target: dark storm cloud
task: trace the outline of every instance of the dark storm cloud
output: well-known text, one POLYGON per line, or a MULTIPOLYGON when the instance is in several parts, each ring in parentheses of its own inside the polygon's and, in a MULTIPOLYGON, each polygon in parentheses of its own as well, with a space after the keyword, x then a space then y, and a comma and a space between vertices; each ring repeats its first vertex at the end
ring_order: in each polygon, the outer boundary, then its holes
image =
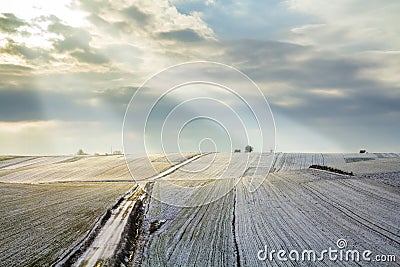
POLYGON ((183 30, 177 30, 166 32, 162 32, 158 34, 158 38, 159 37, 163 39, 173 40, 183 42, 197 42, 203 40, 203 38, 195 31, 191 29, 185 29, 183 30))
POLYGON ((143 12, 137 7, 133 5, 123 10, 122 11, 122 12, 125 16, 126 17, 135 21, 141 24, 141 25, 146 24, 148 23, 152 16, 143 12))
POLYGON ((300 23, 310 23, 316 20, 315 18, 291 12, 289 18, 287 12, 286 1, 275 0, 267 1, 220 1, 216 0, 211 3, 207 1, 176 1, 175 5, 180 12, 189 15, 194 12, 200 12, 204 20, 214 31, 219 38, 227 40, 232 39, 238 39, 251 38, 263 40, 268 39, 282 39, 282 32, 288 32, 294 27, 300 23))
POLYGON ((100 90, 95 92, 95 96, 99 99, 100 103, 111 110, 112 110, 119 113, 122 117, 125 112, 125 111, 130 100, 136 91, 137 91, 138 87, 133 87, 127 86, 125 87, 111 88, 103 90, 100 90))
MULTIPOLYGON (((314 112, 319 109, 310 109, 317 106, 323 112, 330 104, 334 110, 340 111, 343 107, 348 112, 346 106, 360 107, 365 115, 365 107, 380 112, 395 108, 392 102, 400 100, 398 88, 394 88, 380 82, 373 77, 362 77, 358 74, 369 68, 379 66, 379 62, 368 61, 361 58, 350 58, 313 51, 311 47, 305 47, 286 43, 266 41, 242 41, 227 47, 225 55, 234 62, 238 62, 238 67, 258 83, 273 82, 279 82, 287 84, 291 89, 289 96, 301 99, 305 103, 301 105, 286 106, 286 110, 295 109, 297 113, 300 109, 314 112), (329 90, 336 90, 338 94, 329 94, 329 90), (328 94, 323 94, 325 89, 328 94), (317 88, 319 91, 312 90, 317 88)), ((274 90, 269 92, 280 96, 279 90, 274 90)))
POLYGON ((0 64, 0 76, 1 74, 12 75, 17 75, 24 74, 28 73, 33 70, 31 67, 24 66, 11 64, 0 64))
MULTIPOLYGON (((322 88, 317 94, 310 90, 295 89, 291 92, 290 96, 301 100, 301 103, 297 105, 290 105, 284 106, 274 103, 274 97, 271 102, 274 110, 285 114, 311 121, 322 118, 329 120, 335 118, 340 118, 340 120, 349 122, 356 123, 358 118, 370 118, 378 116, 384 119, 385 115, 394 112, 400 112, 400 105, 398 104, 400 100, 400 95, 390 93, 390 90, 396 91, 396 88, 390 88, 382 86, 381 87, 359 88, 348 91, 342 96, 335 96, 325 95, 322 88)), ((330 89, 325 90, 329 92, 330 89)), ((340 91, 341 89, 334 89, 340 91)))
POLYGON ((143 53, 139 48, 134 46, 130 44, 111 44, 101 50, 102 54, 111 58, 119 63, 126 63, 134 68, 137 68, 139 64, 143 63, 143 58, 141 57, 143 53))
POLYGON ((62 52, 65 51, 70 51, 76 49, 88 50, 90 48, 89 43, 91 39, 91 34, 87 31, 83 29, 79 28, 74 28, 74 27, 63 24, 57 17, 53 16, 53 17, 49 19, 52 23, 48 27, 48 31, 54 33, 58 34, 64 37, 64 39, 58 41, 54 44, 55 48, 62 52))
POLYGON ((88 63, 93 64, 103 64, 109 62, 109 59, 102 55, 99 50, 94 48, 90 44, 91 39, 92 41, 92 36, 87 30, 79 28, 72 27, 64 24, 57 18, 53 16, 51 19, 52 23, 48 27, 49 31, 63 36, 63 39, 55 41, 54 46, 56 50, 60 53, 68 53, 80 62, 88 63))
POLYGON ((274 62, 283 60, 288 61, 292 56, 300 54, 305 52, 310 51, 311 47, 303 46, 296 44, 276 41, 268 40, 246 39, 240 39, 233 41, 223 43, 225 44, 227 53, 235 55, 235 58, 257 65, 264 64, 268 62, 274 62), (248 52, 244 54, 243 53, 239 54, 236 52, 248 52))
POLYGON ((142 11, 136 5, 132 5, 126 8, 119 9, 112 6, 112 5, 108 0, 103 1, 99 1, 95 3, 92 1, 81 0, 79 2, 80 8, 90 13, 86 18, 94 25, 95 25, 104 32, 113 36, 118 36, 122 33, 128 34, 136 32, 144 31, 147 25, 152 23, 153 16, 142 11), (111 20, 109 19, 110 15, 114 18, 111 20))
POLYGON ((116 73, 98 73, 90 72, 69 74, 45 75, 41 76, 34 73, 32 68, 17 65, 5 64, 0 64, 0 121, 16 122, 21 121, 46 120, 85 121, 104 121, 111 120, 115 115, 121 118, 125 109, 124 104, 127 104, 132 94, 128 88, 119 90, 110 90, 100 93, 98 88, 102 86, 105 80, 109 81, 110 79, 115 78, 116 73))
POLYGON ((77 49, 85 51, 89 51, 90 47, 89 43, 91 39, 91 35, 85 30, 79 29, 75 29, 71 27, 68 31, 62 32, 56 32, 55 30, 55 33, 61 33, 64 37, 64 39, 56 42, 54 46, 58 51, 63 52, 68 51, 72 51, 77 49))
MULTIPOLYGON (((120 118, 123 114, 122 111, 123 107, 117 107, 115 103, 109 104, 103 101, 99 101, 97 105, 92 105, 91 100, 99 96, 95 93, 70 93, 49 91, 48 93, 41 90, 36 90, 32 85, 31 89, 24 88, 23 90, 14 88, 8 89, 4 88, 0 90, 0 121, 16 121, 51 120, 76 121, 109 121, 116 113, 120 118)), ((123 101, 121 100, 121 106, 123 101)))
POLYGON ((95 0, 97 1, 89 0, 80 0, 76 1, 80 8, 89 12, 94 13, 98 13, 105 9, 111 9, 112 7, 109 1, 110 0, 95 0))
POLYGON ((76 52, 72 52, 71 55, 81 62, 84 62, 92 64, 103 64, 109 62, 109 59, 106 57, 98 53, 89 51, 74 51, 76 52))
POLYGON ((5 54, 20 56, 27 60, 42 60, 47 62, 51 60, 52 56, 46 50, 39 48, 30 48, 22 44, 17 43, 13 40, 9 38, 7 40, 7 44, 2 48, 0 48, 0 53, 7 53, 5 54))
POLYGON ((46 74, 39 74, 35 75, 35 82, 39 88, 45 90, 43 91, 49 90, 65 92, 81 92, 85 94, 112 87, 111 88, 125 86, 131 83, 130 80, 139 79, 134 74, 117 69, 112 68, 108 71, 84 71, 69 73, 54 73, 50 75, 46 74))
POLYGON ((316 87, 349 87, 365 85, 369 85, 374 82, 372 80, 358 79, 357 75, 360 70, 371 67, 376 66, 376 63, 366 61, 359 58, 349 58, 316 51, 311 47, 281 42, 271 41, 242 40, 234 43, 230 43, 226 44, 228 57, 232 57, 233 62, 239 62, 240 66, 252 74, 254 79, 272 82, 273 81, 284 81, 305 89, 316 87))
POLYGON ((118 37, 121 30, 127 28, 128 24, 124 22, 109 22, 97 14, 90 14, 87 18, 93 25, 97 25, 98 28, 104 30, 102 31, 108 32, 111 36, 116 37, 118 37))
POLYGON ((14 88, 17 90, 22 90, 30 87, 33 80, 32 72, 33 70, 32 68, 24 66, 11 64, 0 64, 0 91, 4 89, 9 89, 14 88))
POLYGON ((371 63, 359 59, 343 58, 327 56, 325 58, 323 54, 315 54, 309 59, 291 64, 289 60, 287 67, 286 65, 283 70, 279 70, 273 73, 276 78, 283 79, 286 77, 288 81, 304 88, 317 87, 323 87, 332 88, 336 87, 343 88, 360 88, 364 86, 370 86, 375 83, 375 81, 361 78, 357 78, 359 72, 364 69, 370 67, 371 63))
POLYGON ((19 27, 26 25, 26 22, 19 18, 14 15, 15 14, 9 13, 3 13, 1 14, 0 15, 0 32, 10 33, 14 33, 18 31, 19 27))
MULTIPOLYGON (((282 115, 317 133, 321 133, 344 146, 349 146, 349 139, 359 139, 361 144, 371 143, 371 138, 367 135, 380 136, 379 132, 385 129, 390 132, 400 132, 400 124, 397 119, 400 114, 400 88, 382 82, 376 76, 360 76, 363 71, 380 67, 384 62, 365 59, 359 56, 346 56, 316 51, 311 47, 296 45, 281 42, 244 40, 226 45, 226 57, 228 58, 258 84, 264 92, 271 106, 272 110, 278 118, 282 115), (279 89, 269 87, 268 83, 278 83, 285 84, 285 89, 281 93, 279 89)), ((389 134, 385 134, 394 145, 397 141, 389 134)), ((291 129, 284 129, 285 133, 291 129)), ((277 122, 279 128, 279 118, 277 122)))
POLYGON ((33 120, 40 120, 44 119, 41 103, 36 92, 27 90, 23 90, 7 89, 2 88, 0 91, 0 121, 10 121, 33 120))

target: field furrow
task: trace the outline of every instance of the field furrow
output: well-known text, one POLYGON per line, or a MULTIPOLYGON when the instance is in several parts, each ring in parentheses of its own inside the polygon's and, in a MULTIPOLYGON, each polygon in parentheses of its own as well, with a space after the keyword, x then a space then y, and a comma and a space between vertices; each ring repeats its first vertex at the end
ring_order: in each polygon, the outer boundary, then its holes
MULTIPOLYGON (((133 208, 133 202, 126 201, 111 212, 110 218, 93 237, 94 242, 84 255, 78 253, 76 265, 105 266, 111 262, 122 262, 132 266, 330 266, 363 266, 364 262, 329 261, 326 256, 323 261, 279 261, 276 256, 276 250, 295 251, 312 250, 318 253, 329 248, 338 249, 337 242, 341 238, 347 241, 347 248, 360 251, 371 250, 373 255, 398 255, 400 250, 400 219, 399 215, 400 199, 400 158, 398 153, 335 154, 331 153, 276 153, 274 159, 271 154, 248 153, 216 153, 199 155, 188 153, 184 155, 176 153, 168 155, 156 154, 150 156, 150 161, 141 156, 127 156, 127 162, 135 178, 142 185, 147 184, 148 195, 141 200, 139 211, 127 218, 133 208), (349 172, 354 172, 355 176, 341 175, 328 171, 309 169, 312 164, 334 167, 349 172), (275 252, 274 259, 263 258, 265 250, 275 252), (120 246, 120 234, 127 247, 120 246), (116 258, 112 251, 118 251, 122 258, 116 258), (184 159, 195 157, 181 165, 184 159)), ((135 185, 123 156, 50 157, 32 157, 20 158, 2 157, 0 168, 0 265, 9 266, 49 266, 74 247, 80 247, 80 242, 95 225, 97 220, 126 192, 135 185)))
MULTIPOLYGON (((399 250, 399 223, 398 209, 400 202, 400 196, 398 188, 361 177, 353 177, 307 169, 310 163, 346 165, 346 158, 354 158, 359 155, 329 154, 293 154, 281 156, 274 165, 276 173, 271 173, 255 193, 248 190, 252 177, 247 175, 268 170, 262 168, 252 173, 251 164, 240 165, 245 159, 238 156, 218 155, 214 162, 222 162, 204 171, 203 175, 178 171, 160 181, 155 182, 153 195, 147 211, 144 224, 147 242, 144 249, 143 264, 147 266, 266 266, 331 266, 332 262, 327 259, 317 263, 309 262, 277 261, 261 261, 258 257, 258 252, 266 247, 270 250, 297 250, 312 249, 319 252, 330 247, 338 249, 336 242, 340 239, 347 239, 349 248, 361 251, 368 249, 377 254, 396 254, 399 250), (203 185, 200 180, 208 178, 214 181, 215 177, 225 177, 213 183, 212 189, 204 187, 191 191, 181 203, 194 203, 199 199, 212 198, 237 183, 236 187, 228 192, 221 198, 204 206, 188 208, 172 206, 161 202, 157 199, 179 198, 180 194, 177 188, 170 186, 169 182, 184 187, 203 185), (242 168, 246 169, 245 175, 239 180, 242 168), (232 161, 232 166, 228 167, 228 159, 232 161), (227 173, 221 176, 222 171, 227 173)), ((194 170, 208 160, 206 156, 202 160, 188 164, 187 169, 194 170)), ((335 262, 336 266, 359 266, 354 262, 335 262)))
POLYGON ((55 262, 59 256, 88 232, 100 216, 124 193, 131 187, 134 183, 89 183, 54 185, 32 185, 0 183, 0 214, 3 214, 0 218, 0 261, 2 266, 48 266, 55 262))

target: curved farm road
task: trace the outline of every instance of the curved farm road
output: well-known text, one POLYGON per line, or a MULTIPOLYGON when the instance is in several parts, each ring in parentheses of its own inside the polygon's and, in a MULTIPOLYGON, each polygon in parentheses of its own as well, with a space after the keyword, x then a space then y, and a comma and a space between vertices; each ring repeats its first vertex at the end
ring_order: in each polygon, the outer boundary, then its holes
MULTIPOLYGON (((89 247, 85 249, 80 257, 73 262, 72 266, 102 266, 104 262, 112 258, 116 253, 121 237, 130 214, 131 214, 136 202, 143 199, 145 196, 145 192, 138 186, 130 193, 127 193, 118 207, 112 210, 109 218, 100 230, 89 247)), ((185 165, 207 154, 199 154, 181 162, 154 176, 145 180, 156 180, 162 177, 170 174, 185 165)), ((57 265, 63 266, 63 263, 57 265)))
POLYGON ((118 209, 114 210, 100 232, 95 239, 92 244, 83 254, 72 266, 96 266, 100 263, 104 261, 104 259, 110 259, 114 254, 120 241, 121 236, 130 214, 131 213, 135 203, 138 199, 142 199, 144 197, 144 193, 138 186, 131 196, 123 201, 118 209))

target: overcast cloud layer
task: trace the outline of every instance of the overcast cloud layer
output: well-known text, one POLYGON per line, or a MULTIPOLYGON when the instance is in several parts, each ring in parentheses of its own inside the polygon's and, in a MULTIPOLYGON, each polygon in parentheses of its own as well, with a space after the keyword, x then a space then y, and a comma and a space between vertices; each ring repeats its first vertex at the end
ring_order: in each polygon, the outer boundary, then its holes
POLYGON ((372 151, 400 151, 400 141, 398 137, 400 130, 400 27, 400 5, 398 1, 359 0, 330 2, 314 0, 263 1, 172 0, 131 1, 91 0, 36 1, 31 7, 23 0, 1 3, 0 26, 0 154, 71 154, 81 148, 88 152, 107 152, 112 148, 121 150, 121 131, 124 112, 133 93, 150 76, 168 66, 188 61, 203 60, 215 61, 234 66, 253 79, 264 93, 274 113, 277 131, 277 151, 292 151, 355 152, 362 148, 372 151))

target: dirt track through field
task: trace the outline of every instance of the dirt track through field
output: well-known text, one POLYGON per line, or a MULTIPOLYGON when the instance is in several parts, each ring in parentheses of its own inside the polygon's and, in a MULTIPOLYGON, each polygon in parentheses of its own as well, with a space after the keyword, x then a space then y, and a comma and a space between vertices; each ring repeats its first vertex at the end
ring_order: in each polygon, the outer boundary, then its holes
MULTIPOLYGON (((85 247, 79 248, 83 251, 77 260, 73 259, 72 262, 73 262, 72 266, 97 266, 106 263, 112 262, 116 259, 113 259, 121 241, 121 237, 135 204, 139 199, 141 200, 145 197, 145 193, 140 186, 137 185, 131 193, 127 193, 121 201, 117 203, 118 207, 112 209, 110 216, 87 248, 85 247)), ((188 159, 183 159, 183 161, 154 176, 145 180, 155 180, 159 179, 196 160, 204 155, 198 155, 188 159)), ((58 264, 61 266, 65 266, 67 261, 72 261, 67 258, 58 264)), ((81 246, 86 242, 84 239, 81 246)), ((70 257, 74 257, 73 253, 70 257)))
POLYGON ((127 222, 128 218, 137 199, 141 198, 143 194, 138 186, 131 196, 127 196, 117 209, 113 211, 110 217, 102 228, 100 232, 95 239, 91 245, 83 254, 72 266, 96 266, 96 264, 102 260, 110 259, 114 254, 120 241, 121 235, 127 222))

